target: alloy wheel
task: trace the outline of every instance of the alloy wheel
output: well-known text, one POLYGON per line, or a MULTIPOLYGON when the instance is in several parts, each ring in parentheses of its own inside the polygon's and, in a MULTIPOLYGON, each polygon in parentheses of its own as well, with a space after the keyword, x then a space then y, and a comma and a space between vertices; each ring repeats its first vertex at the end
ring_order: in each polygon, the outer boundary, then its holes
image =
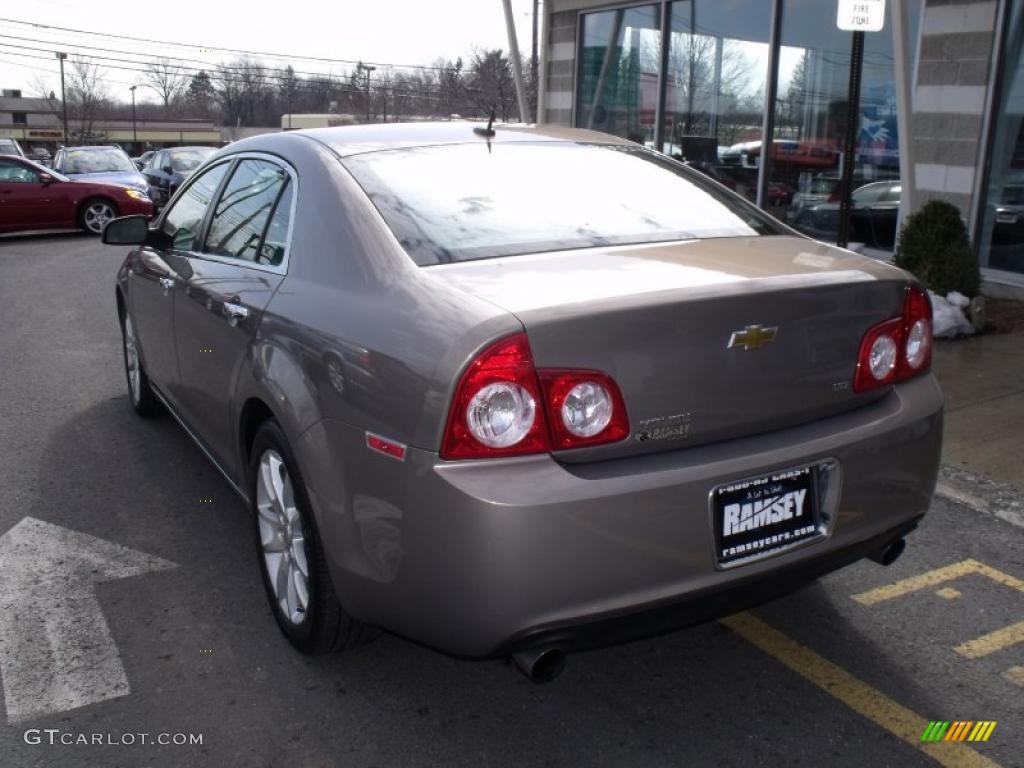
POLYGON ((257 504, 260 540, 267 576, 282 615, 295 625, 302 623, 309 607, 309 570, 302 514, 298 508, 291 478, 280 454, 271 449, 264 452, 260 458, 257 482, 257 504))
POLYGON ((141 369, 134 328, 129 314, 125 314, 124 325, 124 335, 125 361, 131 396, 134 403, 139 403, 141 396, 141 369))
POLYGON ((83 219, 86 228, 93 233, 100 234, 103 230, 107 223, 115 218, 114 210, 110 204, 101 201, 97 201, 88 205, 84 212, 83 219))

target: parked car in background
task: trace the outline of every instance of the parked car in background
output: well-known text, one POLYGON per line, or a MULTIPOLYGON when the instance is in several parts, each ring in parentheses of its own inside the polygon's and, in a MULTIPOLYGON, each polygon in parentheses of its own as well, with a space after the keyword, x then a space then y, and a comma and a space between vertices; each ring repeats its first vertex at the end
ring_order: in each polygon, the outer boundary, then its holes
POLYGON ((131 158, 137 168, 141 173, 149 159, 157 150, 147 150, 137 157, 131 158))
POLYGON ((108 224, 103 242, 132 246, 113 283, 130 403, 141 416, 167 406, 249 506, 264 587, 277 622, 290 641, 305 653, 352 647, 375 625, 461 656, 510 656, 534 680, 557 675, 566 651, 692 624, 772 598, 864 557, 891 563, 929 506, 939 467, 943 405, 931 361, 931 313, 927 293, 911 275, 885 263, 799 237, 746 200, 674 160, 617 137, 570 129, 443 122, 303 130, 242 139, 206 160, 152 224, 130 217, 108 224))
POLYGON ((779 181, 769 181, 767 188, 767 200, 769 204, 774 207, 785 206, 790 204, 793 198, 795 192, 793 188, 779 181))
POLYGON ((137 215, 150 216, 153 211, 152 203, 145 194, 135 189, 109 183, 73 181, 62 175, 28 159, 11 156, 0 156, 0 232, 9 232, 46 229, 80 228, 99 235, 108 221, 123 215, 137 215))
POLYGON ((140 173, 126 153, 118 146, 82 146, 59 149, 54 158, 53 169, 74 181, 84 181, 114 183, 135 189, 148 195, 148 185, 144 176, 140 173))
MULTIPOLYGON (((892 248, 895 242, 901 192, 901 184, 899 180, 868 183, 851 192, 850 226, 850 241, 861 243, 873 248, 886 249, 892 248)), ((809 236, 822 240, 835 240, 838 233, 840 203, 829 201, 803 206, 796 215, 790 217, 790 225, 809 236)))
POLYGON ((150 196, 158 208, 165 204, 173 195, 184 180, 216 150, 210 147, 200 146, 189 146, 166 149, 157 151, 149 158, 143 170, 148 186, 150 196))
POLYGON ((22 157, 26 156, 17 140, 10 138, 0 138, 0 155, 12 155, 22 157))
POLYGON ((35 162, 45 166, 52 166, 52 155, 45 147, 34 147, 28 153, 27 157, 35 162))

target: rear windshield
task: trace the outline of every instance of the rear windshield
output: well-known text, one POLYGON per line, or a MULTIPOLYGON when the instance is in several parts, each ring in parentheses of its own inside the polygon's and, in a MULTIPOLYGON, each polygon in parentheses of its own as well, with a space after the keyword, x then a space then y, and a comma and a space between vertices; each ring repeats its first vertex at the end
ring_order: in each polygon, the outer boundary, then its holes
POLYGON ((781 234, 781 229, 755 207, 716 186, 697 173, 641 147, 551 142, 480 143, 376 151, 345 159, 345 163, 414 261, 421 266, 554 250, 703 238, 781 234))

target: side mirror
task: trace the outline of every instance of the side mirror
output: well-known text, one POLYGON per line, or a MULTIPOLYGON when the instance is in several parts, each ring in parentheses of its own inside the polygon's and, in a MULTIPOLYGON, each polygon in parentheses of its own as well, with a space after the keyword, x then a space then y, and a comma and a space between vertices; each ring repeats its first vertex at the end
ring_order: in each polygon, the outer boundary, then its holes
POLYGON ((105 227, 101 238, 104 244, 119 245, 137 245, 145 243, 149 233, 147 216, 139 215, 132 215, 111 220, 105 227))
POLYGON ((48 185, 54 182, 55 180, 53 176, 47 173, 40 173, 38 176, 39 182, 45 185, 48 185))

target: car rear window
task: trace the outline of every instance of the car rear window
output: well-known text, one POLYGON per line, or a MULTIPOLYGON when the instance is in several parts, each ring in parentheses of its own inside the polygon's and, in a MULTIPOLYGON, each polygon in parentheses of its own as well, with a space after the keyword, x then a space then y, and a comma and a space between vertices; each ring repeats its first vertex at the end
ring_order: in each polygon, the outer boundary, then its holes
POLYGON ((702 238, 781 234, 779 226, 753 206, 714 185, 699 174, 641 147, 554 142, 479 143, 378 151, 349 157, 344 161, 413 260, 421 266, 554 250, 702 238))

